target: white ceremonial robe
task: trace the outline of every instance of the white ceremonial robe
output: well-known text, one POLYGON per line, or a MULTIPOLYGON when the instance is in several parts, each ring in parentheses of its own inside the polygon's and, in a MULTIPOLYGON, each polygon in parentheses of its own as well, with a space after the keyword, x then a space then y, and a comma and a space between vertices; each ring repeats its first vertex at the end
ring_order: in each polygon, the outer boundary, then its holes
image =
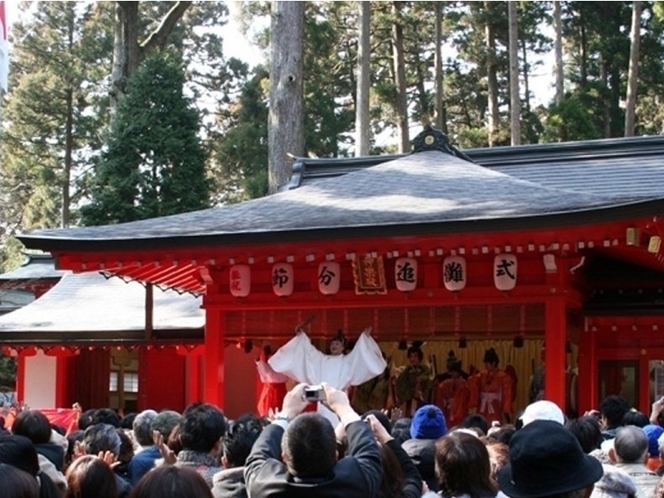
MULTIPOLYGON (((308 336, 304 333, 300 333, 279 349, 267 362, 275 371, 286 375, 300 383, 311 385, 326 383, 332 387, 345 391, 351 386, 359 385, 383 373, 386 367, 386 362, 377 343, 369 334, 361 333, 351 352, 346 355, 326 355, 313 346, 308 336)), ((339 421, 337 415, 318 402, 318 412, 325 416, 335 427, 339 421)))
POLYGON ((260 379, 262 383, 268 383, 272 384, 277 383, 285 383, 289 381, 289 377, 285 375, 275 371, 268 363, 261 359, 256 361, 257 371, 259 375, 260 379))

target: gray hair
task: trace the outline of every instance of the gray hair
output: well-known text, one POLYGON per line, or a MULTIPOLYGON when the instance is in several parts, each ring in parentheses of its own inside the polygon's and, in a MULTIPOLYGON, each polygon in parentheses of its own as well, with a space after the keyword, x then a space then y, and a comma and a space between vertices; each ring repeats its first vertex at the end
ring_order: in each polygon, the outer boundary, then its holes
POLYGON ((135 438, 139 445, 144 446, 149 446, 153 445, 152 430, 151 426, 153 421, 158 415, 156 411, 152 410, 145 410, 137 415, 134 420, 132 426, 135 438))
POLYGON ((122 442, 116 428, 108 424, 99 423, 88 427, 85 431, 83 441, 86 453, 93 455, 97 455, 101 452, 109 451, 117 457, 120 453, 121 444, 122 442))
POLYGON ((628 425, 618 429, 616 435, 614 442, 614 449, 617 460, 622 463, 643 463, 645 460, 645 456, 648 450, 648 438, 642 429, 636 426, 628 425))

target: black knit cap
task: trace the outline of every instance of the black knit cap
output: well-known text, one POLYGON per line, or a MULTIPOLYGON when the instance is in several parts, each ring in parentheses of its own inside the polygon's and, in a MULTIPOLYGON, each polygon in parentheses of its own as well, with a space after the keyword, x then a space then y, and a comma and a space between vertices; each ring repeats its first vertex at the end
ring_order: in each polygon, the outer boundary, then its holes
POLYGON ((588 487, 600 479, 603 474, 603 468, 598 460, 584 453, 576 437, 565 427, 556 422, 545 420, 536 420, 516 432, 512 437, 509 444, 510 462, 498 474, 498 481, 501 491, 513 498, 537 498, 563 494, 588 487))

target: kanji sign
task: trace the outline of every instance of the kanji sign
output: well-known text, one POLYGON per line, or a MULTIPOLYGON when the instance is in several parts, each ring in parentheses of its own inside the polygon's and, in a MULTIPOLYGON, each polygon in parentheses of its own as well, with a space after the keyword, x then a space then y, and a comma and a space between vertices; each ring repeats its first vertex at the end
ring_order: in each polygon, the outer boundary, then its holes
POLYGON ((404 292, 413 291, 417 287, 418 269, 418 263, 416 259, 412 258, 398 258, 395 263, 395 281, 397 289, 404 292))
POLYGON ((229 285, 231 294, 236 297, 245 297, 249 295, 251 287, 251 276, 250 267, 246 265, 237 264, 239 265, 234 265, 230 268, 229 277, 229 285))
POLYGON ((517 276, 517 257, 513 254, 499 254, 494 259, 493 269, 494 283, 497 289, 504 291, 512 290, 516 286, 517 276))
POLYGON ((444 259, 443 264, 443 277, 445 288, 450 291, 456 292, 465 288, 467 280, 466 265, 465 257, 457 256, 449 256, 444 259))
POLYGON ((374 257, 368 253, 367 255, 353 260, 353 264, 355 287, 356 294, 360 295, 367 294, 387 294, 387 289, 383 261, 381 256, 374 257))
POLYGON ((336 262, 324 262, 319 264, 318 269, 318 287, 320 292, 325 295, 332 295, 338 293, 340 286, 340 264, 336 262))
POLYGON ((272 268, 272 286, 274 293, 278 296, 283 297, 291 295, 293 293, 294 285, 294 275, 293 266, 288 263, 275 263, 272 268))

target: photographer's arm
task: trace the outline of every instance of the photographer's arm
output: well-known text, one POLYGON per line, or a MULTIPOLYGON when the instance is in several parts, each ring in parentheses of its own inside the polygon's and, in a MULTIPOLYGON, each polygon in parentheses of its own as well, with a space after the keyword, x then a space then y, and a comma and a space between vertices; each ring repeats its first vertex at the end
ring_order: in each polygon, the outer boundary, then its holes
POLYGON ((650 419, 650 423, 656 425, 660 425, 659 418, 660 415, 664 409, 664 397, 661 397, 653 403, 651 407, 650 419))

